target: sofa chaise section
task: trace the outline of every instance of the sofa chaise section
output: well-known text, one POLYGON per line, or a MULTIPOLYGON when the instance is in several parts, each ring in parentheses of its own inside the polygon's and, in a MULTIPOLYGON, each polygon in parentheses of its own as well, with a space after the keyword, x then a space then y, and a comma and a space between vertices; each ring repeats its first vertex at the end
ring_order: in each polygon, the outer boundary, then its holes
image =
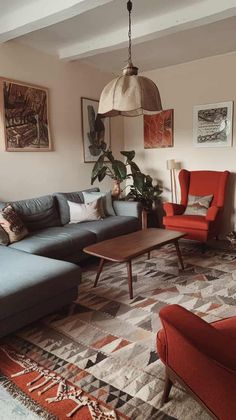
POLYGON ((31 322, 52 312, 76 299, 78 294, 78 286, 81 276, 80 268, 74 264, 38 256, 12 249, 8 247, 0 246, 0 265, 1 269, 0 274, 0 336, 3 336, 31 322))
MULTIPOLYGON (((47 314, 76 299, 78 291, 78 285, 81 276, 79 267, 69 262, 79 263, 86 255, 82 252, 84 248, 94 243, 138 230, 141 226, 141 203, 120 201, 113 201, 114 214, 107 217, 102 220, 70 224, 70 218, 68 200, 79 203, 83 203, 83 196, 82 191, 68 193, 62 193, 13 202, 11 204, 21 218, 28 230, 28 235, 24 238, 7 246, 0 245, 0 336, 5 335, 47 314)), ((97 187, 86 191, 98 191, 97 187)), ((0 203, 0 208, 4 207, 7 203, 0 203)))

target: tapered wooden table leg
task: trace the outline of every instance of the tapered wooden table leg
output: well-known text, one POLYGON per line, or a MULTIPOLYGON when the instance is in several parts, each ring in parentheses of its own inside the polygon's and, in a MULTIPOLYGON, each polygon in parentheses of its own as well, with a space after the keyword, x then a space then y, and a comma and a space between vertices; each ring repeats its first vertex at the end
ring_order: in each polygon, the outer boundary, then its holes
POLYGON ((127 263, 128 280, 129 291, 130 299, 133 299, 133 293, 132 276, 132 263, 133 262, 129 261, 127 263))
POLYGON ((151 257, 151 251, 148 251, 148 259, 152 258, 151 257))
POLYGON ((94 287, 96 287, 101 273, 102 272, 105 261, 105 259, 101 259, 99 265, 95 280, 94 285, 94 287))
POLYGON ((174 242, 176 250, 180 264, 182 269, 184 270, 184 265, 181 252, 180 250, 178 241, 176 241, 174 242))

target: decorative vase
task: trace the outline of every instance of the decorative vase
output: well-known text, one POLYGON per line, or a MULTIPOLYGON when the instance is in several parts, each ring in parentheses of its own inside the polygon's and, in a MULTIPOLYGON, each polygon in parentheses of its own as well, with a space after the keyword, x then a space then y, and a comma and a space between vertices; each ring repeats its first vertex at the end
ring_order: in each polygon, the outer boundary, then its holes
POLYGON ((120 181, 116 180, 115 179, 114 184, 112 190, 112 197, 116 199, 119 199, 121 192, 120 181))

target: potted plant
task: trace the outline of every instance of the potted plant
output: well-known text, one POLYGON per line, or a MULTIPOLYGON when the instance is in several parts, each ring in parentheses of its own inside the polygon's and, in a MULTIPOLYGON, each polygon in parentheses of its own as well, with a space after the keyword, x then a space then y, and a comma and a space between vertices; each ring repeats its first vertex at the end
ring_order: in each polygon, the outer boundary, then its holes
POLYGON ((159 184, 153 185, 153 178, 140 172, 132 173, 133 179, 133 185, 130 186, 130 190, 126 197, 128 199, 133 199, 142 203, 143 208, 147 210, 151 210, 158 200, 162 192, 162 189, 159 184))
POLYGON ((132 177, 133 172, 137 172, 140 171, 138 167, 133 160, 135 155, 135 151, 121 151, 120 153, 126 158, 125 162, 115 159, 111 151, 111 150, 102 149, 102 153, 93 167, 91 179, 91 183, 92 185, 97 178, 100 183, 107 175, 114 180, 114 184, 112 192, 113 197, 119 197, 121 192, 120 184, 125 180, 132 177), (131 173, 128 173, 128 168, 131 168, 131 173))
POLYGON ((152 177, 141 172, 137 164, 133 160, 135 156, 135 151, 121 151, 120 153, 126 158, 125 162, 115 159, 111 151, 105 149, 93 167, 91 179, 91 183, 92 185, 97 178, 100 182, 107 176, 111 177, 115 183, 112 192, 113 197, 119 197, 121 191, 120 187, 120 183, 125 180, 128 179, 132 180, 132 184, 127 185, 124 189, 130 186, 130 190, 124 199, 128 200, 134 199, 133 200, 141 202, 144 210, 150 210, 156 202, 162 192, 162 190, 159 184, 153 185, 153 181, 152 177), (129 168, 131 172, 127 172, 129 168))
MULTIPOLYGON (((139 172, 133 174, 133 185, 130 186, 130 190, 125 199, 133 199, 142 203, 142 228, 148 228, 148 215, 152 216, 155 220, 154 214, 157 213, 157 206, 160 196, 162 192, 162 189, 159 184, 153 185, 153 180, 151 176, 139 172), (152 212, 153 208, 156 211, 152 212)), ((162 223, 158 220, 158 226, 162 223)))

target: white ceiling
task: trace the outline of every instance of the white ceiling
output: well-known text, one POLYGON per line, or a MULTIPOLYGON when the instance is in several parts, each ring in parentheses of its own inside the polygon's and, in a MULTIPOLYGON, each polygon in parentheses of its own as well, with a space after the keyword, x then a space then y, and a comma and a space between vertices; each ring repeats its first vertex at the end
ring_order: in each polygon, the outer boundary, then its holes
MULTIPOLYGON (((64 60, 81 60, 102 70, 106 70, 117 74, 126 63, 127 57, 127 34, 128 17, 125 0, 0 0, 0 43, 13 39, 47 53, 55 55, 64 60)), ((132 26, 133 50, 133 61, 142 71, 181 63, 208 56, 220 54, 236 50, 236 0, 133 0, 132 26)))

